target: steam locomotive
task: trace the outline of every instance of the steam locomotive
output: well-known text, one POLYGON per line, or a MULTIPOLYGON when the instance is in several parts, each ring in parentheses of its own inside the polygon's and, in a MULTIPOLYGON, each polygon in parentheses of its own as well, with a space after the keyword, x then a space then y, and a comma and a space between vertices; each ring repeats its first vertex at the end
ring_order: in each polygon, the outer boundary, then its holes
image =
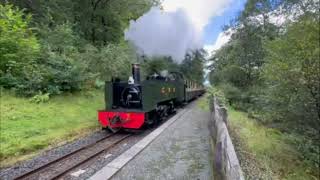
POLYGON ((170 114, 175 113, 175 107, 183 103, 186 103, 196 98, 205 92, 204 88, 190 81, 185 79, 181 73, 173 72, 166 75, 155 74, 148 76, 145 81, 140 81, 140 68, 139 64, 132 64, 132 77, 130 76, 128 81, 120 81, 120 79, 114 79, 110 82, 105 82, 105 110, 98 110, 98 118, 101 125, 105 128, 115 132, 121 129, 140 129, 156 124, 170 114))

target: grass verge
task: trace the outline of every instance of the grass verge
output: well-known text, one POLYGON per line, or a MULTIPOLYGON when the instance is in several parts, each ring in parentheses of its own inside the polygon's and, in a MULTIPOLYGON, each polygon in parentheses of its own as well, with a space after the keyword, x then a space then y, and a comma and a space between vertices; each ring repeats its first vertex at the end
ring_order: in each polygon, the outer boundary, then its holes
POLYGON ((40 151, 50 147, 58 145, 84 135, 93 130, 99 127, 96 116, 97 110, 104 107, 104 100, 102 91, 94 91, 71 94, 65 94, 54 97, 47 102, 38 104, 30 102, 30 100, 26 98, 19 98, 6 91, 1 91, 0 114, 0 159, 1 161, 0 166, 5 167, 34 155, 40 151))
POLYGON ((253 119, 248 118, 246 113, 237 111, 229 107, 229 116, 230 122, 229 124, 230 134, 240 161, 241 166, 247 179, 271 179, 310 180, 317 179, 317 170, 309 166, 300 158, 302 157, 294 148, 292 144, 290 144, 290 136, 274 129, 265 127, 259 124, 253 119))
POLYGON ((209 111, 209 95, 210 94, 206 93, 201 97, 199 98, 197 102, 197 106, 202 110, 205 111, 209 111))

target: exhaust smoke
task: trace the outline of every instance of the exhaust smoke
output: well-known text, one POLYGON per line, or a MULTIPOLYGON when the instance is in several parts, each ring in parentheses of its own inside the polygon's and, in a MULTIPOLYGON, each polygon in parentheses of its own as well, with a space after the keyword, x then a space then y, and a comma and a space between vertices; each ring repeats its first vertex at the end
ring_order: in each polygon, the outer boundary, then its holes
POLYGON ((153 56, 170 56, 178 63, 182 61, 184 57, 188 50, 198 49, 202 47, 202 41, 201 32, 199 33, 192 23, 189 17, 183 9, 179 9, 173 12, 166 12, 161 10, 157 7, 153 7, 145 14, 135 21, 131 21, 129 28, 125 32, 125 39, 133 43, 136 48, 138 53, 142 55, 153 56))
POLYGON ((241 1, 231 0, 163 0, 162 3, 163 11, 158 7, 153 7, 146 13, 135 21, 131 21, 129 27, 125 32, 125 39, 131 42, 136 47, 138 54, 150 56, 170 56, 178 63, 182 61, 186 53, 190 50, 194 50, 202 48, 204 43, 203 41, 204 31, 205 27, 212 22, 213 17, 221 15, 227 7, 231 5, 231 3, 238 3, 241 1))

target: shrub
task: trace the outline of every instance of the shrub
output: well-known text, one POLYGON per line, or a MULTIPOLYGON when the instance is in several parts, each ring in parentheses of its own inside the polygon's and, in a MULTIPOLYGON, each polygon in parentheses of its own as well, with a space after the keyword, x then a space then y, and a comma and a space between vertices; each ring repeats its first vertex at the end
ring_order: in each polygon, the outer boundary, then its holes
POLYGON ((224 84, 221 84, 217 87, 222 91, 223 91, 229 105, 233 105, 235 103, 240 102, 241 98, 242 100, 241 94, 242 96, 242 92, 236 87, 228 83, 224 84))
POLYGON ((209 94, 217 98, 219 102, 221 105, 225 105, 227 104, 227 100, 224 93, 219 89, 215 87, 211 87, 209 90, 209 94))
POLYGON ((13 88, 18 95, 27 96, 32 96, 36 94, 40 91, 44 89, 45 84, 44 83, 44 78, 43 76, 44 72, 42 68, 39 65, 35 64, 31 64, 27 66, 26 66, 23 68, 21 76, 17 78, 17 83, 13 88))
POLYGON ((34 63, 33 61, 39 56, 40 46, 32 30, 29 26, 31 19, 31 15, 26 15, 19 9, 7 4, 4 5, 0 4, 0 65, 0 80, 1 86, 10 88, 16 86, 23 75, 23 69, 27 66, 34 63))
POLYGON ((34 96, 30 99, 30 103, 31 102, 39 104, 37 103, 43 103, 49 101, 49 95, 51 94, 47 93, 43 94, 42 93, 41 91, 40 93, 34 96))

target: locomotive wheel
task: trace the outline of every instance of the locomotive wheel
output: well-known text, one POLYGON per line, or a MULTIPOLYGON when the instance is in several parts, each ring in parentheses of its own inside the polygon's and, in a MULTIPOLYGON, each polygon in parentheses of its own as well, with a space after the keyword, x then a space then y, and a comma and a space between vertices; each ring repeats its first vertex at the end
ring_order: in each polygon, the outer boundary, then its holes
POLYGON ((175 110, 174 103, 172 102, 170 102, 169 109, 169 114, 173 114, 176 113, 176 108, 175 110))
POLYGON ((149 128, 153 128, 157 123, 158 125, 159 120, 159 116, 158 116, 157 112, 153 111, 154 112, 150 112, 148 115, 147 127, 149 128))

